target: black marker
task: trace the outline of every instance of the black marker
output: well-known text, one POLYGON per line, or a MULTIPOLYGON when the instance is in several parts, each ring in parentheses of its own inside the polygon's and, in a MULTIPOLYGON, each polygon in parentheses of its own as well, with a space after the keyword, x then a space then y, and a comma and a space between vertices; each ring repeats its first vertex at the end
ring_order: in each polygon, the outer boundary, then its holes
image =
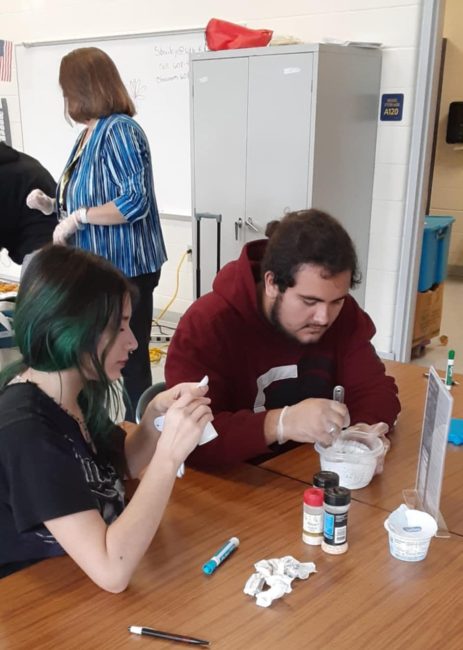
POLYGON ((199 639, 192 637, 185 636, 161 631, 146 627, 130 626, 129 628, 129 632, 140 635, 145 635, 168 640, 198 645, 204 645, 209 646, 209 641, 199 639))

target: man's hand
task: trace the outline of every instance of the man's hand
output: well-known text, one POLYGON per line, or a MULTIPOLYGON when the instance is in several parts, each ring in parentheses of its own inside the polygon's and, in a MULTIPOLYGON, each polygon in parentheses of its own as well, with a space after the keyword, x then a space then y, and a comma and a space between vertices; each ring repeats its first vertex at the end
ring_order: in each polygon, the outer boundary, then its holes
POLYGON ((26 205, 31 209, 35 209, 41 211, 44 215, 49 215, 53 213, 55 208, 55 199, 48 196, 40 189, 35 189, 30 192, 26 198, 26 205))
POLYGON ((349 414, 346 405, 329 399, 309 398, 287 408, 282 425, 283 439, 306 443, 319 441, 327 446, 333 442, 333 437, 339 433, 343 427, 349 424, 349 414))

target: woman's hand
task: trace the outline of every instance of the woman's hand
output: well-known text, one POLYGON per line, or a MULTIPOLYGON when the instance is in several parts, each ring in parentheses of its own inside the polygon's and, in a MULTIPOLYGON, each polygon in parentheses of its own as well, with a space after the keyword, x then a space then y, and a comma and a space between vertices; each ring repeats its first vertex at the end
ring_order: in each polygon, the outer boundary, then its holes
MULTIPOLYGON (((173 387, 159 393, 150 401, 145 410, 142 419, 142 424, 149 423, 151 426, 156 416, 164 415, 174 402, 184 395, 189 394, 197 398, 204 397, 208 390, 208 386, 204 386, 198 387, 198 383, 180 383, 173 387)), ((205 398, 204 403, 209 404, 211 399, 205 398)))
POLYGON ((210 400, 198 394, 204 392, 204 388, 190 385, 177 399, 173 398, 172 402, 166 413, 162 432, 158 440, 155 457, 165 457, 173 462, 176 467, 182 463, 197 445, 207 423, 214 419, 209 404, 210 400))
POLYGON ((56 200, 46 195, 41 189, 35 189, 30 192, 26 198, 26 205, 31 209, 35 209, 41 211, 44 215, 49 215, 53 213, 55 209, 55 204, 56 200))
POLYGON ((183 383, 157 394, 146 407, 138 427, 126 437, 125 450, 129 471, 132 477, 139 476, 151 461, 156 450, 160 434, 154 423, 157 417, 164 414, 178 402, 184 397, 192 403, 205 406, 209 413, 210 398, 204 397, 208 387, 198 387, 198 383, 183 383))
POLYGON ((59 245, 66 245, 67 241, 66 240, 73 235, 77 231, 77 227, 73 220, 69 217, 58 223, 53 232, 53 243, 59 245))
POLYGON ((55 228, 53 234, 53 244, 66 245, 67 239, 74 235, 77 230, 82 230, 88 222, 87 215, 87 208, 81 208, 71 213, 68 217, 59 222, 55 228))

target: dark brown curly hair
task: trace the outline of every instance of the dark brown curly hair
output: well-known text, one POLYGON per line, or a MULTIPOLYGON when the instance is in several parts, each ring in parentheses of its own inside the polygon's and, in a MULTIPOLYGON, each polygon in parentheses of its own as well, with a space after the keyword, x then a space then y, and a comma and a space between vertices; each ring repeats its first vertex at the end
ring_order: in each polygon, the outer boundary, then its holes
POLYGON ((327 277, 331 277, 345 271, 351 271, 351 289, 360 283, 361 279, 357 256, 353 242, 343 226, 335 218, 324 212, 313 208, 287 214, 279 221, 272 221, 268 223, 265 233, 269 238, 261 266, 262 279, 268 270, 273 273, 275 283, 282 294, 287 288, 295 285, 295 275, 303 264, 311 264, 322 267, 327 277))

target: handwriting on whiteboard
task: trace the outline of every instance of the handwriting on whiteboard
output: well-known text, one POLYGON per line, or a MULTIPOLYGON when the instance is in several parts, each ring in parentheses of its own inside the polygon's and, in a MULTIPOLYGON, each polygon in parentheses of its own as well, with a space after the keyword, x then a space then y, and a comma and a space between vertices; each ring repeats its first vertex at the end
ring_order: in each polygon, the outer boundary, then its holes
POLYGON ((140 99, 144 99, 147 91, 147 87, 140 78, 133 78, 129 80, 129 89, 130 95, 135 102, 140 99))
POLYGON ((205 43, 188 46, 183 45, 175 46, 169 46, 155 45, 153 50, 154 52, 154 78, 156 83, 166 83, 184 80, 188 79, 189 71, 189 55, 193 53, 197 53, 205 51, 205 43))

